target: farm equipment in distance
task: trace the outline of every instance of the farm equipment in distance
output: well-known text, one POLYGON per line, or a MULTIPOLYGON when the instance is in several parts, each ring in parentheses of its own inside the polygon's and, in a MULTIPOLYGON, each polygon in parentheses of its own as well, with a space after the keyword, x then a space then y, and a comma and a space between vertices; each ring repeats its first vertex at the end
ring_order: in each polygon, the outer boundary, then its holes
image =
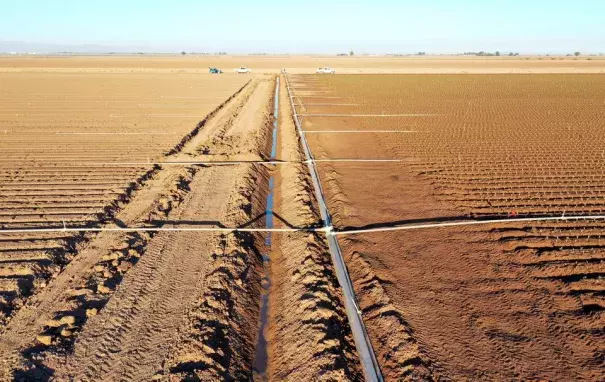
POLYGON ((335 74, 335 70, 333 68, 327 67, 322 67, 324 68, 319 68, 316 70, 316 74, 335 74))
POLYGON ((217 68, 210 67, 209 69, 209 73, 214 74, 219 74, 223 73, 223 71, 217 68))

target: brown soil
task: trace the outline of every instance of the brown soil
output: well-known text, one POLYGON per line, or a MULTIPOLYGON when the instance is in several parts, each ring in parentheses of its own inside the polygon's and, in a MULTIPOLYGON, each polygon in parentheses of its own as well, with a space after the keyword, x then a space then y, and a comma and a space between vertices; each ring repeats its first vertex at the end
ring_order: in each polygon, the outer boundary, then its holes
POLYGON ((463 215, 447 203, 429 198, 435 193, 433 187, 404 165, 397 163, 337 163, 319 163, 318 167, 322 181, 329 191, 327 195, 327 202, 333 217, 333 222, 337 228, 368 228, 407 223, 420 223, 424 220, 445 219, 463 215), (417 199, 417 194, 425 197, 417 199))
MULTIPOLYGON (((35 294, 25 309, 20 310, 3 333, 5 372, 23 378, 55 376, 61 378, 94 379, 101 375, 111 375, 117 378, 149 379, 155 375, 182 371, 177 367, 164 370, 166 358, 185 350, 177 347, 179 335, 187 325, 187 312, 193 309, 204 290, 203 285, 213 285, 216 270, 224 268, 209 259, 226 248, 221 242, 232 239, 211 234, 164 232, 157 234, 127 234, 104 232, 87 239, 87 243, 74 249, 74 260, 44 289, 35 294), (160 343, 162 351, 157 350, 160 343)), ((175 167, 156 167, 152 176, 117 213, 114 220, 128 226, 158 224, 171 226, 194 225, 222 226, 246 223, 262 207, 263 195, 251 199, 238 191, 263 185, 262 172, 251 165, 225 168, 175 167)), ((203 128, 178 145, 169 160, 184 160, 196 153, 200 141, 213 132, 226 115, 237 115, 251 93, 258 93, 258 79, 221 110, 214 112, 210 123, 202 122, 196 129, 203 128)), ((250 285, 249 290, 232 297, 232 301, 247 311, 242 320, 248 327, 235 333, 232 340, 248 353, 254 346, 254 329, 257 325, 258 275, 254 272, 247 272, 242 282, 250 285)), ((251 237, 243 248, 250 255, 244 266, 256 268, 257 261, 251 237)), ((246 357, 241 357, 239 369, 229 370, 234 375, 248 372, 246 357)), ((247 141, 250 152, 263 147, 259 139, 247 141)), ((248 125, 251 130, 261 131, 266 124, 248 125)))
MULTIPOLYGON (((268 330, 270 367, 269 380, 363 380, 362 376, 337 282, 324 236, 316 233, 289 233, 272 236, 273 244, 270 251, 271 291, 269 296, 270 316, 268 330)), ((279 167, 275 172, 275 196, 276 226, 313 227, 321 224, 309 175, 305 163, 294 163, 279 167)), ((280 95, 280 113, 277 158, 300 162, 304 159, 301 153, 283 77, 280 95)))
MULTIPOLYGON (((448 380, 599 380, 603 378, 601 355, 603 317, 597 308, 602 302, 589 297, 574 284, 583 283, 590 289, 598 288, 598 282, 589 287, 592 272, 602 271, 602 266, 582 269, 582 265, 568 266, 558 263, 557 259, 545 260, 535 253, 521 253, 503 250, 496 237, 482 229, 449 229, 384 234, 360 235, 342 241, 351 268, 362 262, 370 265, 366 275, 360 275, 357 282, 359 296, 370 301, 362 307, 371 332, 377 332, 376 339, 393 332, 393 328, 376 322, 376 302, 385 299, 394 304, 397 320, 406 323, 411 345, 417 343, 424 360, 429 360, 432 378, 448 380), (374 284, 376 296, 369 295, 365 281, 373 278, 374 284), (577 275, 578 282, 565 281, 564 275, 577 275), (558 275, 548 268, 559 266, 558 275)), ((402 357, 382 361, 388 377, 396 379, 398 370, 390 365, 394 362, 401 362, 402 357)), ((386 353, 398 348, 385 343, 386 353)), ((577 255, 575 263, 582 264, 577 255)))
MULTIPOLYGON (((265 233, 159 232, 106 232, 76 235, 62 234, 3 234, 0 240, 6 280, 28 280, 28 294, 6 294, 5 323, 0 336, 1 379, 40 380, 240 380, 291 379, 362 380, 362 375, 324 238, 316 234, 273 235, 273 245, 267 248, 265 233), (271 278, 266 336, 268 357, 266 374, 257 374, 254 367, 259 338, 262 278, 271 278), (12 254, 32 250, 50 259, 33 268, 12 254), (271 259, 267 268, 262 259, 266 253, 271 259)), ((176 166, 150 165, 118 167, 114 165, 73 167, 79 150, 105 155, 118 141, 112 161, 140 161, 148 154, 154 161, 267 160, 271 147, 274 77, 253 76, 226 80, 234 93, 225 97, 198 126, 168 118, 166 124, 150 111, 137 111, 129 124, 119 127, 102 117, 96 104, 89 107, 99 125, 82 131, 80 117, 84 111, 73 112, 73 132, 140 132, 144 135, 79 135, 76 144, 68 140, 66 154, 58 154, 34 141, 31 158, 17 167, 5 167, 16 195, 1 194, 8 200, 16 196, 39 209, 38 177, 56 176, 55 184, 43 188, 49 204, 64 203, 65 214, 76 214, 97 192, 106 195, 106 189, 122 182, 131 182, 127 190, 113 189, 113 195, 94 202, 101 208, 89 221, 67 220, 68 225, 104 227, 126 226, 201 227, 264 227, 269 177, 276 178, 275 213, 277 226, 312 227, 320 224, 306 166, 299 162, 302 158, 283 87, 279 122, 278 157, 294 162, 280 167, 254 164, 209 167, 197 165, 176 166), (169 138, 156 138, 161 151, 147 151, 146 134, 151 128, 170 133, 169 138), (93 185, 81 180, 88 176, 107 177, 93 185), (121 158, 123 148, 131 150, 132 158, 121 158), (30 182, 17 175, 27 171, 30 182)), ((6 222, 5 227, 44 226, 64 220, 43 209, 39 221, 6 222)), ((31 123, 49 138, 64 127, 44 124, 31 115, 31 123)), ((15 155, 23 155, 25 136, 11 129, 17 143, 15 155)), ((156 98, 142 82, 142 93, 129 96, 135 99, 156 98)), ((177 97, 198 97, 199 93, 174 87, 177 97)), ((82 87, 99 79, 94 75, 81 75, 82 87)), ((13 89, 27 99, 16 78, 13 89)), ((194 108, 198 98, 187 98, 189 106, 194 108)), ((7 126, 16 127, 19 122, 6 119, 7 126)), ((27 215, 16 210, 6 217, 27 215)), ((5 285, 22 289, 23 282, 5 285)), ((67 102, 66 95, 59 95, 59 102, 67 102)), ((116 95, 108 89, 107 98, 116 95)), ((203 96, 221 93, 215 90, 203 96)))
MULTIPOLYGON (((391 130, 400 122, 399 130, 412 130, 418 133, 308 133, 309 141, 317 158, 397 159, 404 171, 429 183, 440 201, 447 203, 462 213, 478 216, 507 215, 512 212, 521 215, 597 214, 605 211, 603 189, 597 183, 602 180, 602 130, 598 122, 605 116, 602 106, 603 77, 595 75, 527 75, 467 76, 438 75, 432 76, 325 76, 316 86, 321 89, 329 89, 336 96, 356 97, 352 106, 331 106, 336 114, 431 114, 427 116, 395 117, 305 117, 305 130, 338 130, 346 126, 346 130, 391 130)), ((392 179, 367 171, 373 185, 382 177, 381 186, 392 183, 392 179)), ((395 182, 394 193, 406 185, 395 182)), ((313 106, 304 106, 310 114, 313 106)))
MULTIPOLYGON (((205 122, 195 126, 195 119, 149 117, 174 105, 184 108, 198 120, 222 104, 229 95, 202 106, 171 97, 194 97, 193 84, 221 94, 236 92, 246 84, 244 80, 222 83, 200 80, 187 76, 172 79, 154 75, 128 78, 112 75, 51 75, 29 74, 15 75, 3 74, 3 99, 10 105, 0 117, 3 136, 0 145, 4 154, 1 160, 0 227, 7 228, 91 227, 120 222, 116 214, 133 196, 134 192, 146 186, 152 190, 143 204, 134 203, 129 217, 121 217, 122 222, 139 223, 153 207, 153 202, 170 203, 162 200, 184 172, 160 172, 160 167, 144 163, 159 161, 182 150, 183 146, 205 122), (112 110, 125 118, 110 118, 112 110), (199 119, 194 113, 203 113, 199 119)), ((89 239, 81 235, 71 236, 59 233, 3 235, 0 251, 4 258, 1 267, 3 276, 14 281, 3 285, 0 319, 5 324, 38 288, 43 288, 77 253, 77 244, 89 239)))
MULTIPOLYGON (((362 372, 323 233, 124 232, 0 234, 0 380, 363 380, 362 372)), ((0 228, 39 227, 266 227, 267 199, 273 183, 275 227, 319 227, 317 203, 293 124, 285 85, 281 86, 277 157, 287 164, 269 165, 248 163, 224 166, 150 164, 165 161, 259 161, 271 157, 275 76, 200 75, 213 57, 195 58, 112 58, 34 59, 0 58, 1 74, 0 145, 0 228)), ((303 117, 305 130, 411 130, 415 133, 306 133, 316 158, 396 159, 400 162, 320 162, 318 166, 336 229, 464 220, 475 217, 540 216, 601 213, 605 208, 602 183, 602 78, 594 75, 294 76, 298 114, 433 114, 428 116, 368 117, 303 117)), ((502 224, 339 236, 367 330, 382 370, 387 380, 604 380, 603 222, 599 220, 502 224)), ((422 62, 428 70, 517 70, 521 61, 504 59, 487 62, 449 58, 422 62)), ((415 70, 415 59, 365 58, 334 60, 348 70, 415 70)), ((260 68, 296 67, 300 71, 325 64, 326 58, 270 57, 251 60, 260 68)), ((535 70, 589 70, 598 70, 600 63, 561 60, 559 64, 536 60, 535 70)))
POLYGON ((255 72, 278 73, 283 67, 292 73, 314 73, 317 68, 327 66, 335 68, 338 73, 528 73, 605 73, 605 57, 562 57, 558 56, 548 57, 527 56, 521 57, 462 57, 458 56, 416 57, 359 56, 351 57, 319 56, 199 56, 191 55, 179 57, 126 57, 122 56, 76 57, 0 57, 0 71, 32 71, 75 72, 116 72, 127 73, 138 72, 207 73, 209 67, 220 67, 225 71, 225 75, 231 75, 233 69, 245 65, 255 72))
MULTIPOLYGON (((401 163, 349 163, 321 162, 320 174, 337 227, 378 227, 400 224, 435 223, 479 217, 493 218, 601 214, 605 207, 602 186, 602 129, 598 126, 602 112, 602 77, 574 75, 483 76, 300 76, 293 81, 297 94, 304 94, 298 113, 371 114, 436 114, 416 117, 304 117, 305 130, 416 130, 420 133, 308 133, 312 148, 319 158, 400 158, 401 163), (310 105, 341 102, 355 105, 310 105)), ((577 222, 501 224, 341 236, 340 240, 370 336, 386 379, 499 380, 603 380, 604 300, 603 296, 604 257, 603 222, 590 220, 577 222)))

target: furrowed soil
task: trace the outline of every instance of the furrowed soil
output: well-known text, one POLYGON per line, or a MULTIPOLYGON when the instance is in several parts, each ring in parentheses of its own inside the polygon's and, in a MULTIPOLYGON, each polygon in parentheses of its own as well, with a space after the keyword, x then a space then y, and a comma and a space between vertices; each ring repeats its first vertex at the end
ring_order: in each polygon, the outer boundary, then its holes
MULTIPOLYGON (((318 160, 351 159, 390 159, 394 162, 365 162, 319 161, 320 176, 337 229, 368 228, 491 219, 602 215, 605 210, 605 191, 602 187, 605 136, 599 122, 603 120, 604 79, 596 75, 547 75, 292 76, 295 98, 312 151, 318 160)), ((605 324, 603 290, 605 247, 602 219, 573 221, 505 223, 338 236, 371 339, 384 375, 389 380, 604 380, 605 324)))
MULTIPOLYGON (((0 130, 2 134, 0 145, 3 154, 0 160, 0 225, 1 229, 100 227, 105 224, 117 223, 116 214, 132 198, 134 193, 158 177, 161 168, 155 164, 182 150, 182 146, 204 122, 197 123, 245 86, 249 79, 234 76, 222 82, 213 77, 195 77, 191 75, 100 75, 40 73, 0 74, 1 90, 0 130)), ((86 236, 52 232, 3 234, 0 243, 2 284, 0 291, 0 322, 7 324, 28 298, 44 287, 74 257, 78 244, 87 240, 86 236)), ((185 174, 174 173, 157 181, 155 197, 163 186, 169 187, 185 174)), ((129 208, 141 214, 151 206, 129 208)), ((158 208, 169 209, 171 202, 165 196, 164 205, 158 208)))
MULTIPOLYGON (((222 257, 241 257, 244 269, 256 269, 255 238, 233 234, 223 235, 196 232, 122 233, 118 231, 84 237, 73 249, 68 261, 55 267, 55 271, 41 283, 42 287, 31 292, 22 308, 12 312, 9 323, 2 333, 3 373, 16 379, 47 378, 72 379, 120 379, 143 380, 177 374, 165 360, 187 347, 179 347, 178 337, 188 325, 194 324, 189 312, 208 298, 206 289, 221 281, 222 270, 236 268, 234 264, 221 265, 222 257)), ((245 223, 251 213, 263 208, 263 172, 250 165, 225 168, 217 167, 206 168, 197 166, 163 167, 156 165, 145 180, 114 210, 108 225, 161 227, 200 226, 213 227, 245 223), (259 196, 254 198, 246 190, 259 187, 259 196)), ((165 161, 195 160, 201 140, 221 129, 226 121, 246 121, 248 130, 241 133, 249 138, 243 151, 257 157, 264 148, 266 120, 262 104, 269 104, 271 79, 254 79, 197 125, 190 125, 189 130, 165 156, 165 161)), ((240 284, 247 286, 229 299, 242 312, 238 322, 243 328, 233 335, 233 341, 245 352, 254 347, 254 331, 257 321, 258 278, 255 272, 246 271, 240 277, 240 284)), ((238 368, 245 368, 246 357, 242 356, 239 365, 223 372, 237 374, 238 368)), ((214 368, 220 368, 222 360, 216 360, 214 368)))
MULTIPOLYGON (((324 234, 308 230, 322 225, 313 188, 293 121, 283 75, 277 117, 274 121, 275 75, 203 74, 217 57, 0 57, 0 298, 0 380, 364 380, 324 234), (297 228, 298 232, 138 231, 81 232, 77 229, 120 227, 167 228, 297 228), (24 228, 56 228, 51 232, 5 232, 24 228), (186 163, 240 161, 224 165, 186 163), (284 161, 280 164, 253 163, 268 160, 284 161)), ((605 207, 603 180, 603 78, 593 74, 421 75, 290 76, 296 107, 319 170, 335 230, 509 218, 601 215, 605 207)), ((376 357, 386 380, 605 380, 603 288, 605 250, 603 219, 520 222, 338 236, 376 357)), ((603 60, 501 59, 365 57, 269 57, 248 59, 255 72, 276 72, 284 66, 302 73, 327 64, 347 72, 600 72, 603 60)), ((248 65, 246 57, 221 57, 221 65, 248 65)))
POLYGON ((271 159, 275 76, 220 76, 152 73, 110 74, 44 72, 11 74, 1 73, 3 106, 0 125, 4 138, 2 198, 3 229, 66 227, 66 231, 1 233, 0 238, 2 328, 0 332, 0 380, 363 380, 358 359, 323 234, 308 232, 281 233, 194 231, 124 231, 78 232, 81 228, 214 228, 235 227, 262 228, 268 225, 268 197, 273 189, 275 227, 310 228, 321 226, 306 164, 303 163, 283 82, 280 97, 276 159, 291 162, 281 166, 246 162, 271 159), (172 164, 168 162, 203 162, 243 161, 228 165, 172 164))

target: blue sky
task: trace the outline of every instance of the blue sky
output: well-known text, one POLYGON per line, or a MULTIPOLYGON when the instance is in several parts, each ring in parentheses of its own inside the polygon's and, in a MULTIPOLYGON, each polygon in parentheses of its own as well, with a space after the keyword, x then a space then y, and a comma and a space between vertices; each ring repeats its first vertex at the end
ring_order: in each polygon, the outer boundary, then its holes
POLYGON ((519 51, 523 53, 563 53, 572 51, 597 52, 605 51, 605 0, 405 0, 343 1, 339 0, 309 1, 266 0, 248 1, 156 0, 0 0, 0 42, 20 42, 77 46, 93 44, 120 50, 165 51, 226 51, 232 53, 260 52, 279 53, 333 53, 352 49, 360 53, 403 53, 419 51, 451 53, 466 51, 519 51))

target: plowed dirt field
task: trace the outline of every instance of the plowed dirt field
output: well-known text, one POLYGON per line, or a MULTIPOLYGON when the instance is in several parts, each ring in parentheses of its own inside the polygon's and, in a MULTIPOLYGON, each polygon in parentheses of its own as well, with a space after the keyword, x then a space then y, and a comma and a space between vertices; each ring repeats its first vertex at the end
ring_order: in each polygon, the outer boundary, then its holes
POLYGON ((0 253, 1 330, 0 335, 1 380, 264 380, 301 379, 362 380, 362 375, 323 233, 303 232, 284 233, 200 231, 194 229, 265 228, 274 217, 276 227, 299 228, 316 227, 320 224, 307 170, 302 158, 284 85, 281 90, 279 107, 274 111, 276 76, 255 76, 146 73, 0 73, 1 216, 0 253), (282 165, 262 163, 270 159, 286 162, 282 165), (21 232, 42 227, 51 231, 21 232))
MULTIPOLYGON (((321 178, 335 222, 339 230, 496 219, 605 215, 604 163, 605 133, 601 126, 605 116, 605 78, 598 75, 552 75, 486 75, 292 76, 292 83, 306 136, 318 161, 321 178), (390 162, 368 161, 345 162, 336 160, 395 160, 390 162)), ((420 379, 471 380, 601 380, 605 378, 604 288, 605 264, 605 222, 599 218, 576 221, 535 221, 424 229, 339 236, 372 342, 386 378, 395 380, 415 375, 420 379)))
MULTIPOLYGON (((94 58, 0 59, 0 380, 168 381, 183 380, 291 380, 362 381, 369 364, 358 355, 360 326, 350 323, 352 299, 344 298, 341 268, 333 264, 332 238, 337 237, 355 291, 354 314, 358 307, 385 380, 603 380, 605 365, 604 301, 605 220, 604 155, 605 79, 597 74, 485 75, 287 75, 261 74, 246 75, 201 73, 214 57, 94 58), (296 111, 316 162, 334 227, 322 228, 322 210, 296 128, 286 82, 291 86, 296 111), (541 219, 564 216, 575 217, 594 215, 592 219, 504 221, 513 219, 541 219), (393 228, 404 230, 354 233, 350 230, 393 228), (422 224, 482 223, 428 228, 422 224)), ((306 72, 323 58, 269 57, 253 59, 254 66, 276 72, 285 65, 306 72)), ((370 63, 380 70, 414 70, 416 62, 388 58, 338 61, 351 72, 370 63)), ((485 63, 454 60, 435 64, 434 70, 486 70, 485 63)), ((534 69, 567 71, 564 59, 560 63, 534 64, 534 69)), ((500 61, 487 70, 521 69, 518 61, 500 61)), ((574 67, 594 71, 603 65, 595 60, 574 67)), ((223 63, 233 64, 243 57, 228 57, 223 63)))
MULTIPOLYGON (((179 148, 183 139, 194 130, 200 120, 246 84, 247 79, 234 76, 224 81, 209 76, 177 75, 116 75, 0 73, 0 129, 2 136, 0 140, 0 225, 2 229, 70 227, 93 227, 112 220, 115 212, 142 182, 150 178, 157 169, 152 163, 160 161, 179 148)), ((40 278, 48 278, 62 265, 68 262, 78 239, 61 233, 3 235, 0 243, 2 282, 2 323, 17 309, 37 285, 40 278), (66 253, 65 245, 72 246, 66 253)))
POLYGON ((605 58, 600 56, 588 57, 567 57, 563 56, 541 57, 535 56, 505 57, 431 56, 420 57, 368 56, 339 57, 332 55, 280 55, 256 56, 252 55, 234 56, 200 55, 194 54, 183 56, 179 55, 157 56, 149 55, 139 56, 119 55, 62 57, 58 56, 0 56, 0 71, 69 72, 121 72, 125 73, 140 72, 158 72, 173 73, 184 72, 207 73, 208 67, 219 67, 227 73, 231 73, 233 69, 244 65, 250 68, 256 73, 278 73, 284 68, 288 68, 288 73, 315 73, 316 68, 328 66, 335 68, 338 73, 523 73, 605 73, 605 58))

